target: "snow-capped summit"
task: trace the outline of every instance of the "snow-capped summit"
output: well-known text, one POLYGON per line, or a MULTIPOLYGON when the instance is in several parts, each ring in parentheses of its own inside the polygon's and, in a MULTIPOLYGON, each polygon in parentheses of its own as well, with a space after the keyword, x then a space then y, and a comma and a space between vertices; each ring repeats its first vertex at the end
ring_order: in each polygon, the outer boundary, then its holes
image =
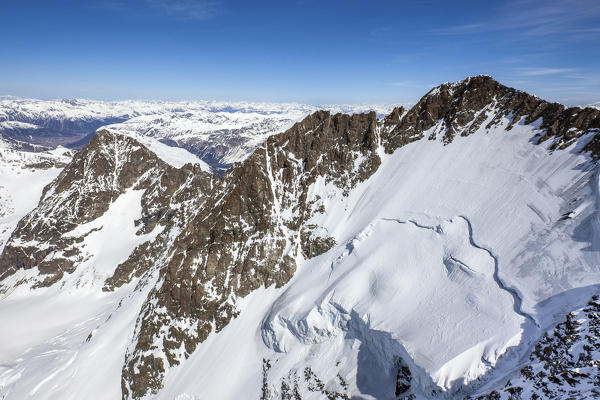
MULTIPOLYGON (((505 382, 527 364, 536 372, 545 358, 530 358, 531 352, 549 341, 542 336, 570 313, 583 307, 600 288, 600 252, 597 245, 597 160, 600 153, 600 110, 565 107, 505 86, 486 76, 476 76, 456 83, 440 85, 407 110, 400 106, 381 119, 375 111, 351 115, 317 110, 279 134, 267 135, 254 151, 217 176, 198 163, 173 164, 151 144, 134 128, 121 132, 113 126, 99 132, 44 191, 37 207, 20 220, 0 257, 0 314, 16 328, 1 339, 0 393, 8 399, 32 396, 39 398, 250 398, 273 399, 361 398, 392 399, 463 398, 518 388, 505 382), (20 327, 20 318, 32 318, 35 326, 20 327)), ((581 379, 580 393, 591 398, 595 389, 581 379)))

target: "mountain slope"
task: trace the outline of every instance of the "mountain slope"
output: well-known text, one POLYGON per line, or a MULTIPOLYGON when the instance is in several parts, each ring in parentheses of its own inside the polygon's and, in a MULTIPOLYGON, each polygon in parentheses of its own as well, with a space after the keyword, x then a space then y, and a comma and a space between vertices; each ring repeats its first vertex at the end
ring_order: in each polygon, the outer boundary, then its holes
POLYGON ((398 108, 382 120, 375 113, 347 115, 318 111, 279 135, 271 136, 249 157, 217 177, 192 164, 172 167, 131 137, 108 131, 99 134, 46 190, 38 207, 20 222, 0 257, 3 291, 9 296, 0 303, 0 315, 17 318, 10 310, 19 309, 22 315, 37 313, 30 292, 41 302, 52 297, 55 311, 66 308, 73 296, 81 296, 77 330, 65 330, 71 320, 60 316, 41 336, 0 351, 8 356, 0 381, 7 398, 89 397, 102 384, 107 397, 216 398, 455 398, 483 391, 521 367, 542 333, 589 300, 600 282, 597 236, 597 170, 600 110, 566 108, 504 86, 483 75, 434 88, 409 110, 398 108), (93 377, 93 365, 108 359, 105 378, 93 377), (43 369, 53 373, 43 380, 36 357, 46 360, 43 369))

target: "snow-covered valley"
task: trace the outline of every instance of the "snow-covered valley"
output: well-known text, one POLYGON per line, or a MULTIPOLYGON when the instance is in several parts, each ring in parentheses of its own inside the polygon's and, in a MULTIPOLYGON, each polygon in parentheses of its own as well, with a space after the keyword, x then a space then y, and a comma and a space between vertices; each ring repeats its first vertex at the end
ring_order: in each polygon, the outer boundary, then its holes
POLYGON ((241 399, 406 399, 455 398, 509 398, 514 391, 563 398, 567 385, 576 398, 594 398, 598 389, 591 378, 556 378, 547 392, 526 371, 543 369, 543 334, 550 332, 572 312, 582 320, 576 328, 567 324, 573 351, 591 357, 572 361, 589 375, 598 374, 598 351, 581 351, 584 339, 597 348, 600 344, 593 336, 596 307, 591 299, 600 291, 599 195, 596 142, 600 129, 600 110, 563 109, 480 76, 433 89, 412 109, 397 108, 386 117, 374 113, 351 116, 317 113, 291 126, 306 110, 246 131, 250 138, 240 145, 224 143, 220 164, 205 163, 201 152, 187 153, 185 143, 214 143, 227 132, 252 125, 258 111, 221 116, 224 111, 207 111, 211 122, 195 113, 162 119, 141 115, 99 131, 96 138, 73 158, 62 149, 36 153, 2 149, 2 247, 0 263, 0 397, 4 399, 241 399), (70 165, 40 170, 13 166, 17 160, 46 154, 70 165), (156 138, 178 140, 178 148, 156 138), (230 170, 218 170, 237 161, 230 170))

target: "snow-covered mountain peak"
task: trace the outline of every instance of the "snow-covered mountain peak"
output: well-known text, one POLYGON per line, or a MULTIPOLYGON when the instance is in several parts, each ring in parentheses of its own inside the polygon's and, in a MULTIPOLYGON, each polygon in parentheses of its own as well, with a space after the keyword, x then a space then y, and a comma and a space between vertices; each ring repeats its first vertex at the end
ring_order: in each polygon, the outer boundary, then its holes
MULTIPOLYGON (((18 265, 23 269, 36 268, 40 273, 33 281, 32 285, 49 285, 61 279, 65 273, 70 273, 87 258, 77 244, 92 231, 80 232, 79 227, 103 216, 114 202, 127 191, 136 190, 144 193, 141 199, 144 204, 142 220, 136 222, 137 231, 149 233, 160 220, 163 209, 171 200, 163 197, 167 192, 171 195, 174 188, 185 176, 185 172, 163 161, 164 155, 160 156, 133 138, 106 130, 101 130, 92 140, 89 145, 75 155, 71 162, 50 185, 45 188, 37 208, 20 221, 1 257, 2 275, 6 276, 15 273, 14 266, 18 265)), ((205 172, 202 164, 187 163, 184 170, 199 176, 193 179, 210 179, 210 174, 205 172)), ((158 145, 154 149, 163 150, 158 145)))
MULTIPOLYGON (((26 295, 66 297, 84 291, 90 315, 82 314, 80 328, 65 334, 70 363, 24 341, 10 351, 19 360, 0 377, 10 396, 23 397, 33 392, 42 398, 90 397, 101 384, 107 397, 138 398, 322 398, 458 398, 485 391, 516 369, 543 332, 561 319, 556 315, 577 309, 600 285, 600 254, 595 243, 597 204, 596 160, 600 149, 600 111, 551 104, 481 75, 433 90, 410 109, 395 108, 383 119, 374 112, 350 115, 318 110, 265 139, 220 176, 207 172, 198 164, 171 165, 160 152, 140 140, 136 129, 122 135, 115 129, 101 130, 46 189, 38 207, 21 220, 0 257, 0 275, 11 306, 27 308, 26 295), (103 355, 112 372, 102 381, 91 372, 108 340, 114 350, 103 355), (35 369, 35 355, 48 355, 48 370, 54 371, 52 387, 35 369), (38 289, 10 294, 28 281, 38 289)), ((193 120, 211 127, 236 122, 216 114, 213 120, 193 120)), ((157 119, 158 125, 182 118, 157 119)), ((144 137, 162 138, 150 131, 144 137)))

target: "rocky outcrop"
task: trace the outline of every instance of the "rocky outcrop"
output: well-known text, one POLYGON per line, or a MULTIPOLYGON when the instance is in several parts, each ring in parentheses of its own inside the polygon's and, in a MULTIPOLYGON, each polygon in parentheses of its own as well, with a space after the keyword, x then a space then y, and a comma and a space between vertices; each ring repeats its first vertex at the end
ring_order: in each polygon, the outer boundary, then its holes
MULTIPOLYGON (((553 112, 557 106, 499 84, 489 77, 479 76, 454 84, 445 84, 433 90, 409 111, 399 108, 379 122, 374 113, 349 116, 318 111, 282 134, 273 136, 248 159, 227 172, 198 213, 179 236, 170 252, 168 264, 162 269, 160 283, 148 299, 140 317, 135 348, 128 354, 123 373, 124 396, 140 397, 149 391, 156 392, 164 369, 177 364, 191 353, 211 332, 218 332, 237 314, 235 301, 261 286, 282 286, 290 279, 296 268, 296 260, 299 256, 312 257, 326 251, 335 243, 332 238, 312 236, 317 227, 305 224, 314 212, 324 212, 316 198, 308 198, 308 188, 321 176, 347 193, 357 183, 367 179, 375 172, 381 163, 380 150, 390 151, 424 137, 426 131, 438 127, 433 138, 442 131, 441 141, 449 145, 456 135, 470 135, 484 123, 497 124, 504 118, 510 118, 509 130, 516 123, 532 123, 542 117, 541 126, 555 126, 554 120, 562 121, 560 115, 553 112)), ((567 143, 571 134, 578 137, 594 129, 600 123, 598 111, 587 109, 569 131, 559 127, 545 134, 556 138, 556 142, 567 143)), ((577 113, 575 108, 565 112, 577 113)))
POLYGON ((586 306, 566 315, 565 320, 549 331, 537 342, 527 362, 520 370, 518 375, 506 381, 503 387, 474 397, 478 400, 495 399, 592 399, 600 397, 600 305, 598 296, 593 296, 586 306))

